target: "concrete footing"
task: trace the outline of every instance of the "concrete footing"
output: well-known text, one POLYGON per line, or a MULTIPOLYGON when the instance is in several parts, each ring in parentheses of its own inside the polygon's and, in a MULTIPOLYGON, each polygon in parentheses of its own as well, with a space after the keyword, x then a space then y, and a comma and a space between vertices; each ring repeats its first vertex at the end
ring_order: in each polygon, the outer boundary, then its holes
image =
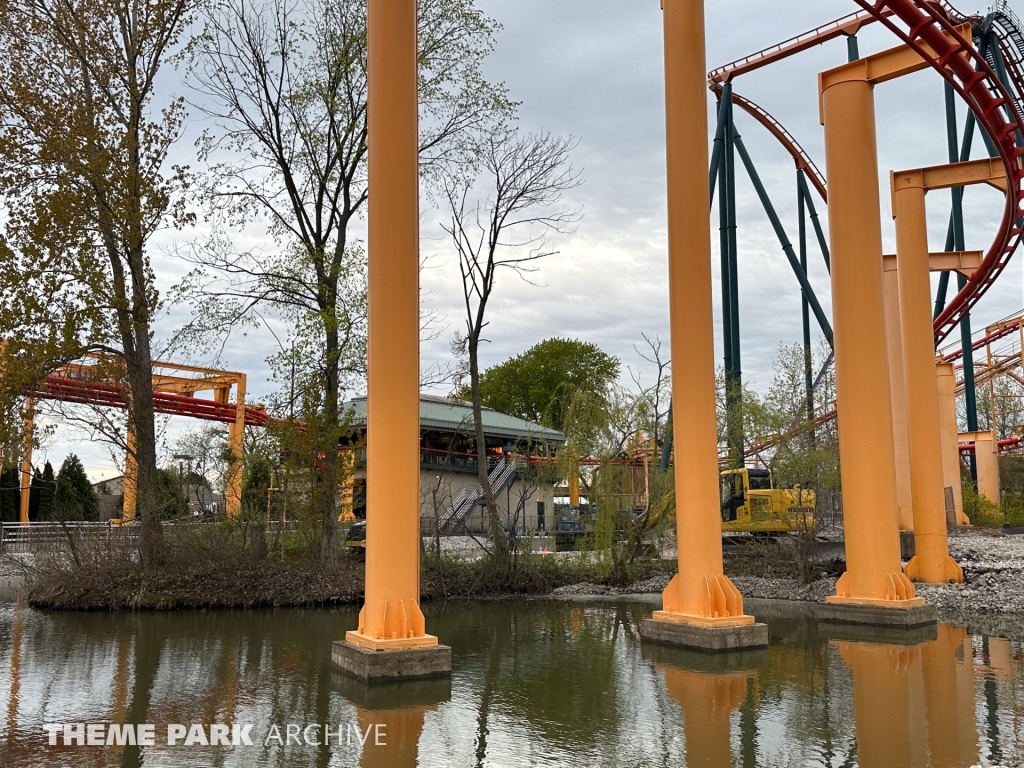
POLYGON ((936 607, 926 604, 903 607, 895 607, 850 603, 832 603, 824 602, 817 605, 817 619, 821 622, 826 622, 896 628, 912 628, 936 624, 938 619, 936 607))
POLYGON ((372 711, 401 709, 405 708, 435 705, 451 700, 451 676, 403 680, 378 681, 374 683, 364 681, 335 669, 331 676, 331 690, 340 694, 347 700, 363 709, 372 711))
POLYGON ((452 655, 450 646, 440 645, 430 647, 383 651, 374 651, 354 645, 342 639, 332 644, 332 662, 335 668, 345 674, 367 683, 433 678, 449 676, 452 670, 452 655))
POLYGON ((864 643, 891 645, 913 646, 936 640, 938 636, 938 624, 930 624, 914 627, 875 626, 860 624, 826 622, 819 625, 818 630, 819 637, 829 640, 864 643))
POLYGON ((642 621, 640 633, 644 640, 662 644, 683 647, 706 652, 723 652, 765 647, 769 645, 767 624, 752 623, 738 626, 704 627, 686 624, 657 621, 649 618, 642 621))
POLYGON ((738 672, 767 668, 769 664, 769 651, 767 647, 761 647, 711 653, 682 646, 653 642, 643 642, 641 646, 641 657, 657 665, 668 666, 715 675, 723 675, 738 672))

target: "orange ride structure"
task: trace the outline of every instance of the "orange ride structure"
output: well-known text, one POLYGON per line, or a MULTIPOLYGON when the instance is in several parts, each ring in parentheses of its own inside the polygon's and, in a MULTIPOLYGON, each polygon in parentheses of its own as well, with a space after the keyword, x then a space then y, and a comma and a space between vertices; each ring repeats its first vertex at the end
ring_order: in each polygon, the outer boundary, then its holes
MULTIPOLYGON (((228 428, 228 447, 233 458, 228 467, 225 507, 226 515, 236 516, 241 512, 242 461, 244 426, 265 427, 271 418, 261 407, 246 406, 246 375, 242 373, 166 362, 154 362, 152 375, 155 411, 160 414, 182 416, 226 424, 228 428), (213 392, 213 399, 194 397, 200 392, 213 392), (230 401, 233 388, 234 402, 230 401)), ((116 380, 117 364, 104 355, 92 354, 82 360, 66 364, 52 372, 25 393, 27 398, 21 476, 20 523, 28 524, 32 468, 33 435, 37 400, 49 400, 122 409, 127 408, 124 386, 116 380)), ((134 441, 129 422, 126 445, 123 523, 135 519, 137 470, 133 451, 134 441)))
MULTIPOLYGON (((826 338, 833 341, 807 282, 804 210, 808 206, 831 279, 837 400, 835 409, 819 416, 814 410, 811 371, 807 372, 809 425, 838 415, 848 569, 818 617, 835 620, 909 626, 934 620, 934 615, 915 594, 912 580, 939 583, 962 580, 962 570, 948 555, 946 524, 964 524, 958 453, 969 453, 982 495, 998 501, 997 450, 1019 444, 1019 437, 1001 441, 971 425, 974 393, 973 352, 988 340, 1018 332, 1019 322, 991 327, 982 342, 972 342, 968 314, 1004 269, 1021 239, 1022 118, 1024 38, 1020 25, 1001 1, 984 17, 966 17, 947 3, 921 0, 857 1, 862 10, 709 73, 709 86, 721 99, 718 136, 732 137, 803 288, 805 345, 809 350, 808 302, 815 312, 826 338), (931 68, 945 79, 949 164, 890 173, 891 205, 896 227, 897 254, 883 256, 873 89, 898 77, 931 68), (819 102, 825 139, 826 173, 822 174, 791 135, 763 109, 733 92, 736 77, 840 36, 848 37, 849 62, 819 75, 819 102), (751 114, 789 151, 797 166, 801 222, 799 263, 728 116, 734 103, 751 114), (1004 192, 1003 215, 991 248, 985 253, 964 250, 962 204, 964 188, 985 183, 1004 192), (925 194, 940 189, 952 189, 953 205, 945 253, 928 252, 925 194), (951 353, 937 358, 935 345, 960 326, 963 382, 958 388, 967 394, 969 431, 958 435, 955 411, 957 384, 951 353), (902 45, 861 58, 855 35, 866 24, 881 22, 902 41, 902 45), (917 553, 903 571, 898 548, 898 529, 913 530, 917 553), (808 180, 828 205, 829 237, 826 243, 810 198, 808 180), (956 127, 955 97, 965 100, 969 113, 961 147, 956 127), (976 125, 985 141, 989 158, 971 161, 971 145, 976 125), (945 297, 950 274, 958 275, 959 293, 947 304, 945 297), (932 313, 929 272, 942 272, 932 313)), ((723 237, 723 294, 727 378, 732 364, 738 375, 738 314, 727 285, 735 283, 735 236, 723 237)), ((993 374, 1015 365, 1010 354, 983 369, 993 374)), ((729 459, 749 453, 730 433, 729 459)), ((722 212, 723 231, 736 229, 734 213, 722 212)), ((716 161, 710 178, 714 191, 716 161)))
MULTIPOLYGON (((831 274, 835 354, 848 570, 819 612, 821 619, 909 627, 935 622, 935 611, 918 596, 900 561, 897 444, 903 442, 909 470, 911 514, 903 516, 918 538, 918 553, 908 566, 909 575, 927 581, 959 581, 963 572, 948 555, 942 450, 957 443, 943 438, 935 344, 956 328, 999 275, 1019 243, 1021 211, 1020 116, 1013 94, 973 43, 971 26, 946 3, 927 0, 856 1, 862 11, 705 76, 705 29, 703 0, 662 0, 665 48, 670 320, 673 357, 688 360, 688 376, 673 378, 675 480, 679 568, 663 595, 663 608, 642 624, 644 638, 710 650, 766 646, 768 630, 744 612, 741 594, 723 573, 719 514, 710 227, 705 194, 708 164, 706 83, 723 96, 711 176, 732 174, 731 154, 738 151, 752 177, 815 316, 831 343, 834 335, 808 284, 805 261, 798 260, 730 122, 723 122, 734 101, 765 125, 794 155, 803 187, 801 208, 811 205, 805 176, 829 204, 829 243, 811 214, 831 274), (873 91, 877 84, 929 67, 943 76, 949 94, 960 95, 988 140, 993 163, 962 163, 953 145, 949 165, 892 174, 893 211, 899 229, 895 289, 886 303, 873 91), (732 93, 733 78, 841 35, 850 37, 850 62, 820 75, 820 107, 825 136, 827 182, 788 132, 765 111, 732 93), (994 243, 984 256, 957 251, 935 260, 926 247, 924 195, 934 188, 961 190, 970 183, 991 183, 1006 190, 1005 213, 994 243), (959 291, 929 325, 927 275, 934 268, 969 272, 959 291), (860 59, 853 34, 873 21, 884 24, 903 42, 898 47, 860 59), (895 339, 902 369, 896 405, 903 418, 899 437, 895 431, 890 346, 895 339)), ((370 0, 368 8, 369 84, 369 179, 374 190, 369 209, 369 328, 366 597, 357 628, 333 645, 332 660, 343 672, 366 681, 450 674, 451 651, 427 632, 419 603, 419 522, 417 511, 418 242, 416 0, 370 0)), ((724 267, 735 254, 735 204, 728 199, 723 218, 724 267)), ((735 343, 735 369, 738 373, 738 312, 725 343, 735 343)))
POLYGON ((665 0, 663 4, 666 98, 669 286, 672 357, 688 360, 688 376, 673 377, 674 464, 678 550, 678 571, 663 593, 663 609, 642 623, 642 635, 648 639, 714 650, 768 645, 767 627, 744 613, 742 596, 723 571, 720 510, 710 233, 705 186, 708 166, 704 3, 690 0, 665 0))
POLYGON ((451 673, 451 650, 425 631, 425 620, 420 609, 419 432, 419 222, 417 0, 370 0, 368 4, 368 181, 373 190, 368 209, 369 338, 368 358, 365 598, 357 628, 332 645, 332 662, 346 674, 367 681, 445 676, 451 673))

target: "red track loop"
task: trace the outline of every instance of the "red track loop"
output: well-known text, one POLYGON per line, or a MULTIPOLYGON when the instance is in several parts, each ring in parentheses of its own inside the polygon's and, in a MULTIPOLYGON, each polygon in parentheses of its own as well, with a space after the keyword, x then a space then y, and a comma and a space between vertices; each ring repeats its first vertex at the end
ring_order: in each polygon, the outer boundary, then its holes
MULTIPOLYGON (((763 108, 733 91, 732 96, 733 103, 743 109, 766 128, 783 146, 789 153, 793 159, 797 168, 805 171, 810 182, 819 193, 823 201, 827 202, 827 189, 824 177, 813 161, 796 140, 782 124, 763 108)), ((711 90, 720 98, 723 91, 722 85, 713 81, 709 81, 711 90)))
POLYGON ((1020 224, 1024 206, 1021 187, 1024 174, 1019 161, 1024 149, 1016 145, 1016 131, 1023 126, 1011 95, 986 62, 943 14, 925 0, 891 0, 872 3, 865 0, 854 1, 892 31, 945 78, 967 103, 981 125, 991 137, 1006 168, 1008 187, 1004 215, 992 247, 965 287, 951 301, 935 321, 935 337, 939 342, 955 329, 962 318, 982 297, 1003 270, 1019 244, 1024 231, 1020 224), (1014 117, 1007 119, 1007 109, 1014 117))

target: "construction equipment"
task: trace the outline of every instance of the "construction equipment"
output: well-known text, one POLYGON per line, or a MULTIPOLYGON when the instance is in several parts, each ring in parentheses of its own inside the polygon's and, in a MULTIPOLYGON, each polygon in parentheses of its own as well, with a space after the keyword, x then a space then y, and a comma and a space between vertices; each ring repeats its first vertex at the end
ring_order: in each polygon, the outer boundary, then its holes
POLYGON ((722 532, 773 533, 785 533, 806 530, 813 526, 816 495, 814 491, 803 489, 797 486, 792 489, 775 489, 771 471, 766 469, 742 468, 722 471, 720 477, 722 532))
POLYGON ((359 520, 351 525, 345 537, 344 544, 346 551, 350 551, 355 553, 361 557, 365 557, 366 539, 366 520, 359 520))

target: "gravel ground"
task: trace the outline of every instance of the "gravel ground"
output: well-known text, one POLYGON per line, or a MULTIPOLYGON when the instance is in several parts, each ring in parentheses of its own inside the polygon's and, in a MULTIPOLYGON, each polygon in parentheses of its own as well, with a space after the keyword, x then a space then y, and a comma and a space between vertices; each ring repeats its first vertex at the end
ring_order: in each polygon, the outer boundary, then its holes
MULTIPOLYGON (((982 529, 967 529, 950 534, 950 552, 964 570, 966 583, 959 585, 917 585, 918 594, 936 606, 943 620, 969 625, 973 630, 1024 641, 1024 535, 1006 536, 997 531, 982 529)), ((835 590, 836 578, 824 578, 807 585, 788 579, 747 576, 734 576, 733 581, 744 597, 819 602, 835 590)), ((664 575, 637 582, 622 589, 587 583, 564 586, 554 591, 554 596, 601 595, 659 593, 666 587, 670 576, 664 575)))
POLYGON ((950 552, 964 570, 965 584, 937 585, 923 584, 917 585, 917 594, 936 606, 943 620, 967 625, 972 631, 1024 641, 1024 535, 1005 536, 995 531, 976 529, 956 532, 950 536, 950 552))

